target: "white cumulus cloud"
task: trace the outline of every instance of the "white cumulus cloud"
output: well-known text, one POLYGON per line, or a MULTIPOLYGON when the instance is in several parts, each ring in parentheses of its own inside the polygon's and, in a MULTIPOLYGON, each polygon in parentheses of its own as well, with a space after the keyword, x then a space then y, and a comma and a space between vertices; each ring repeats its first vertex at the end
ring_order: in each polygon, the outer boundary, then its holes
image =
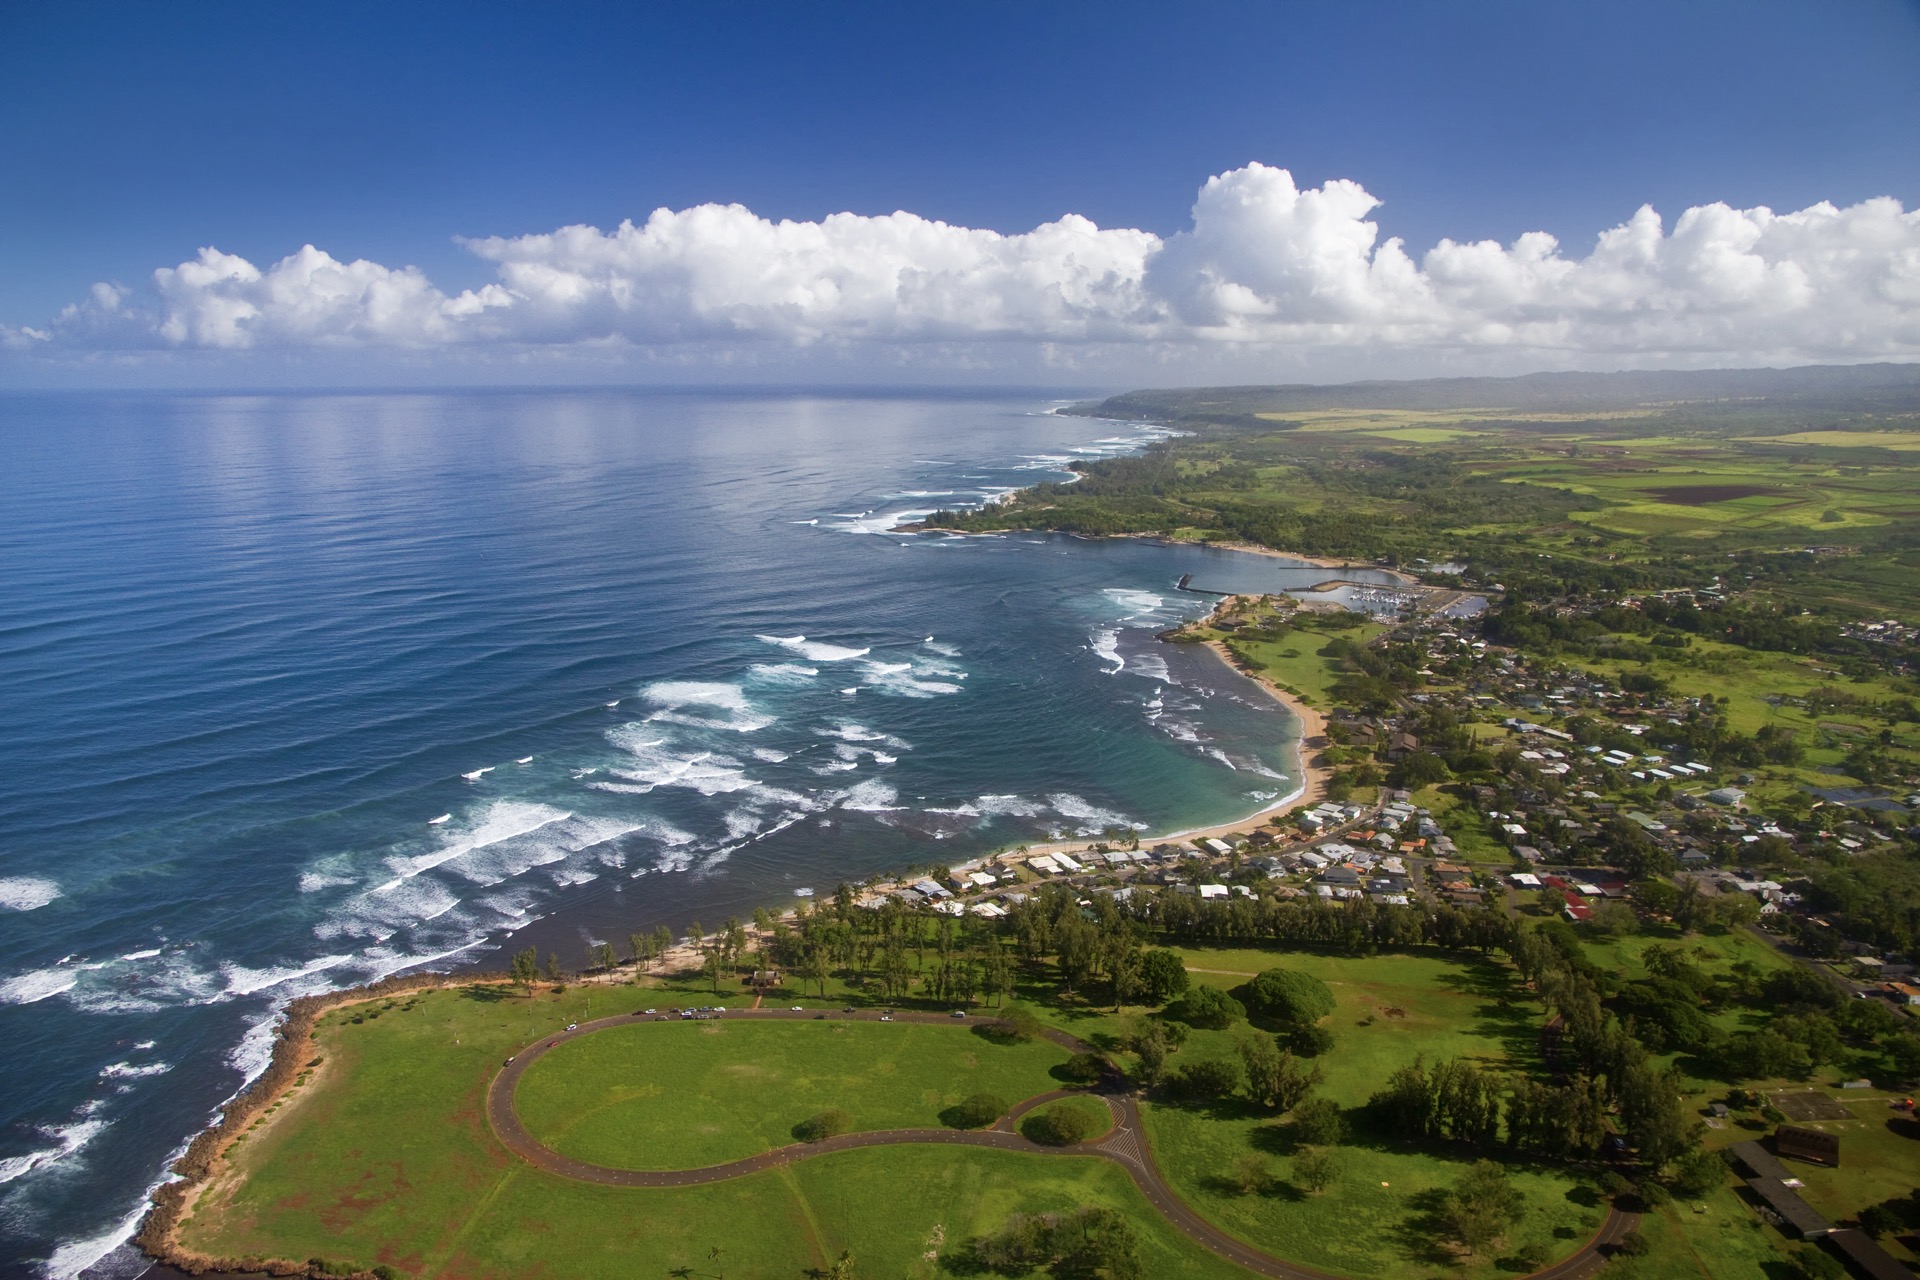
POLYGON ((1197 195, 1190 228, 1168 238, 1069 215, 1018 235, 956 226, 905 213, 774 222, 735 204, 656 211, 642 223, 462 241, 497 277, 484 287, 449 296, 414 268, 338 260, 310 245, 265 268, 209 247, 136 291, 105 283, 44 326, 0 330, 8 345, 29 350, 307 348, 427 350, 460 346, 704 351, 912 348, 962 363, 968 352, 1023 344, 1052 351, 1283 352, 1355 350, 1578 363, 1583 357, 1656 361, 1909 358, 1920 355, 1920 216, 1890 198, 1783 213, 1715 204, 1686 209, 1669 227, 1650 206, 1603 233, 1582 257, 1542 231, 1506 243, 1441 241, 1420 256, 1379 230, 1379 200, 1355 180, 1301 190, 1286 169, 1253 164, 1210 179, 1197 195))

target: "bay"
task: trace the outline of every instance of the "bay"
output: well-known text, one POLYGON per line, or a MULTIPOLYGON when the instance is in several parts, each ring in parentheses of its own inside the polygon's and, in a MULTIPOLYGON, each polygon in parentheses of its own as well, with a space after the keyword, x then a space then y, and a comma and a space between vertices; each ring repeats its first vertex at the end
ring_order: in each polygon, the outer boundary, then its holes
POLYGON ((1048 536, 920 537, 887 533, 903 518, 1064 475, 1067 461, 1138 450, 1158 429, 1056 415, 1032 393, 809 394, 597 390, 325 395, 84 395, 0 397, 0 1038, 0 1274, 134 1275, 143 1264, 123 1242, 166 1162, 264 1060, 274 1010, 288 998, 423 965, 503 967, 505 947, 531 945, 579 965, 589 945, 664 923, 679 930, 911 864, 945 863, 1056 834, 1175 829, 1245 815, 1291 792, 1298 767, 1287 714, 1204 652, 1158 644, 1153 634, 1208 607, 1178 581, 1222 591, 1301 588, 1328 575, 1266 556, 1048 536))

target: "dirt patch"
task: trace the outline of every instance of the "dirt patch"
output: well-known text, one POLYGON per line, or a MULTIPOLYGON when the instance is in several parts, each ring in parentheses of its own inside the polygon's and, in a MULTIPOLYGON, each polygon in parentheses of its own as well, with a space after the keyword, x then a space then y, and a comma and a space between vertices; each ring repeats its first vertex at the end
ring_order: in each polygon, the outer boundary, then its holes
POLYGON ((1407 1017, 1407 1011, 1402 1008, 1390 1006, 1381 1008, 1382 1014, 1389 1019, 1403 1019, 1407 1017))
POLYGON ((1702 485, 1676 486, 1646 490, 1650 496, 1662 503, 1685 506, 1701 506, 1744 498, 1779 493, 1774 486, 1723 484, 1719 485, 1702 485))
POLYGON ((1827 1095, 1812 1091, 1772 1094, 1772 1103, 1792 1121, 1850 1120, 1854 1117, 1845 1107, 1827 1095))

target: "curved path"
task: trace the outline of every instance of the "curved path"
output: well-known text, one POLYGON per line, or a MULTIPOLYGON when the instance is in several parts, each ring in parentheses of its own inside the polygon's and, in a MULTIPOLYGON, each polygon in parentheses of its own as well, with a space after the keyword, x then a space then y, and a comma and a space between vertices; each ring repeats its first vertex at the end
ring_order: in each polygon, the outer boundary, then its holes
MULTIPOLYGON (((1019 1118, 1038 1107, 1081 1091, 1056 1090, 1023 1100, 989 1130, 901 1129, 839 1135, 816 1143, 798 1143, 722 1164, 687 1170, 650 1171, 619 1169, 574 1160, 543 1145, 522 1126, 512 1102, 520 1077, 531 1064, 560 1043, 606 1028, 654 1019, 637 1014, 601 1018, 543 1038, 508 1061, 488 1087, 486 1110, 489 1123, 504 1146, 539 1169, 580 1181, 620 1187, 686 1187, 713 1183, 836 1152, 899 1144, 962 1145, 1037 1155, 1106 1158, 1123 1167, 1146 1199, 1175 1227, 1204 1248, 1256 1274, 1280 1280, 1340 1280, 1344 1279, 1272 1256, 1228 1234, 1196 1213, 1165 1181, 1146 1141, 1136 1098, 1113 1079, 1097 1095, 1106 1104, 1116 1123, 1105 1136, 1067 1149, 1036 1144, 1014 1130, 1019 1118)), ((1599 1231, 1579 1252, 1523 1280, 1572 1280, 1604 1264, 1604 1250, 1638 1225, 1639 1216, 1611 1208, 1599 1231)), ((880 1014, 867 1011, 829 1013, 821 1010, 754 1009, 721 1014, 723 1020, 880 1020, 880 1014)), ((893 1021, 951 1025, 956 1019, 932 1013, 894 1012, 893 1021)), ((1063 1031, 1049 1028, 1043 1034, 1074 1053, 1094 1051, 1091 1046, 1063 1031)))

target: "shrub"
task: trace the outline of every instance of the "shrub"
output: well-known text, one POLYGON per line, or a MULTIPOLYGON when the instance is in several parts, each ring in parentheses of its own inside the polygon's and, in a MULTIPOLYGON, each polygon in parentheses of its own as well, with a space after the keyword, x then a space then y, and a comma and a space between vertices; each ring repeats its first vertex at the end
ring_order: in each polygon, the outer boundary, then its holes
POLYGON ((1008 1109, 1008 1104, 998 1096, 987 1093, 977 1093, 946 1109, 941 1116, 943 1123, 955 1129, 977 1129, 992 1126, 1008 1109))
POLYGON ((816 1143, 850 1131, 853 1125, 852 1115, 841 1109, 831 1108, 822 1111, 794 1126, 791 1134, 801 1142, 816 1143))
POLYGON ((1021 1131, 1029 1140, 1046 1146, 1070 1146, 1083 1141, 1097 1133, 1102 1127, 1099 1120, 1086 1108, 1068 1103, 1058 1103, 1027 1115, 1021 1124, 1021 1131))
POLYGON ((1256 1011, 1290 1025, 1309 1026, 1334 1011, 1336 1001, 1328 987, 1312 975, 1282 968, 1273 968, 1262 972, 1250 981, 1245 988, 1247 1004, 1256 1011))
POLYGON ((1296 1140, 1304 1144, 1318 1146, 1336 1146, 1345 1140, 1346 1124, 1340 1105, 1328 1098, 1311 1098, 1296 1106, 1292 1113, 1292 1132, 1296 1140))
POLYGON ((1075 1053, 1053 1073, 1067 1082, 1084 1086, 1096 1084, 1109 1071, 1109 1064, 1102 1055, 1092 1052, 1075 1053))
POLYGON ((1649 1252, 1650 1244, 1644 1235, 1636 1228, 1625 1233, 1613 1246, 1613 1252, 1628 1257, 1639 1257, 1649 1252))
POLYGON ((1296 1056, 1309 1058, 1319 1056, 1331 1050, 1334 1040, 1332 1032, 1326 1028, 1315 1025, 1294 1027, 1286 1036, 1287 1045, 1296 1056))
POLYGON ((1171 1012, 1192 1026, 1209 1029, 1223 1029, 1246 1016, 1246 1008, 1226 992, 1214 987, 1200 986, 1192 990, 1171 1012))
POLYGON ((1039 1037, 1044 1032, 1044 1025, 1031 1009, 1021 1004, 1013 1004, 1001 1011, 1000 1020, 1007 1035, 1019 1040, 1031 1040, 1039 1037))
POLYGON ((1193 1063, 1171 1074, 1170 1083, 1174 1092, 1182 1096, 1200 1099, 1212 1099, 1226 1097, 1238 1091, 1244 1082, 1240 1064, 1230 1059, 1209 1059, 1193 1063))

